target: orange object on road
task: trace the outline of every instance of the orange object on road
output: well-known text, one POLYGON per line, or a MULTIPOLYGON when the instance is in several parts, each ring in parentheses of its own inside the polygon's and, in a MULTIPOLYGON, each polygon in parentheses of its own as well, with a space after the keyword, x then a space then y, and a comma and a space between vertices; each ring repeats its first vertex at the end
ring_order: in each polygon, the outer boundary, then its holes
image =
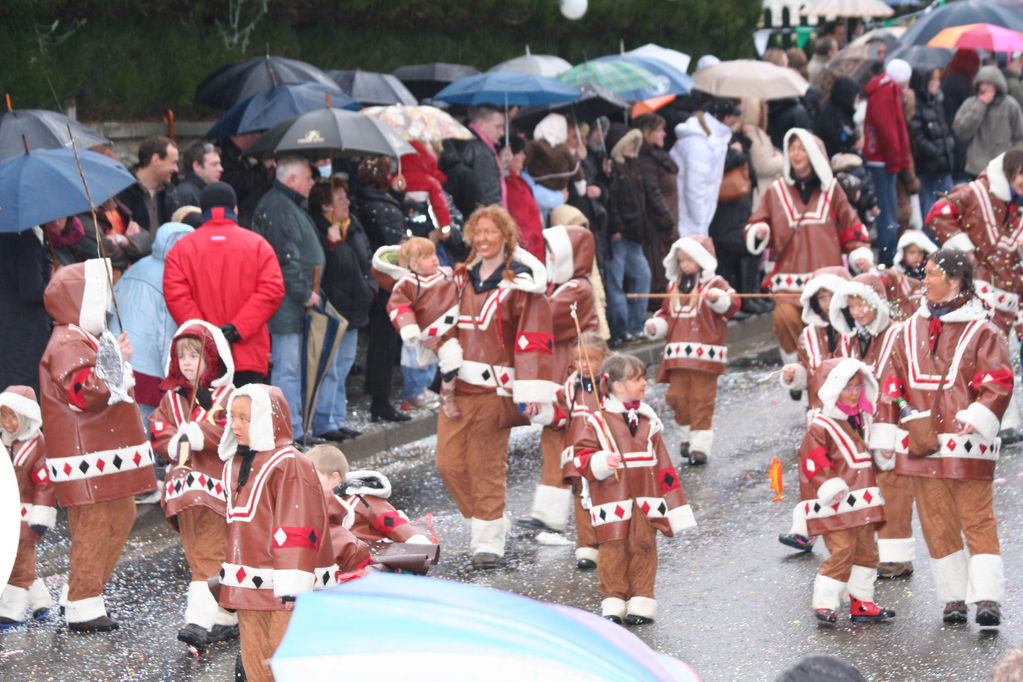
POLYGON ((781 462, 778 457, 774 457, 771 461, 768 471, 771 489, 775 492, 775 496, 771 502, 783 501, 782 495, 784 487, 783 482, 783 471, 781 462))

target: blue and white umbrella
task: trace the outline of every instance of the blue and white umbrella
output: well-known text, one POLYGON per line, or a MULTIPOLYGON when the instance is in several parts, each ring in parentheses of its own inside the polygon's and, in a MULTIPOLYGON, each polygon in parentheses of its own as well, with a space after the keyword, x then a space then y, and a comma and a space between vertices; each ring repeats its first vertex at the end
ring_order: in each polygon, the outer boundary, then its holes
POLYGON ((579 92, 573 87, 557 80, 537 75, 512 71, 494 71, 458 79, 444 88, 432 98, 436 100, 469 106, 484 104, 511 106, 523 106, 571 102, 579 99, 579 92))
POLYGON ((617 93, 620 98, 630 101, 639 101, 672 94, 678 95, 687 94, 691 91, 693 81, 691 77, 665 61, 654 57, 627 53, 618 55, 610 55, 598 58, 596 61, 608 62, 621 61, 644 68, 654 76, 656 83, 650 87, 626 91, 617 93))
POLYGON ((373 573, 331 589, 300 595, 286 635, 272 659, 273 674, 278 682, 314 682, 343 679, 407 679, 419 682, 473 680, 557 680, 563 682, 635 681, 695 682, 701 679, 689 666, 669 656, 655 652, 632 633, 596 615, 570 607, 545 603, 502 591, 464 583, 403 575, 373 573))

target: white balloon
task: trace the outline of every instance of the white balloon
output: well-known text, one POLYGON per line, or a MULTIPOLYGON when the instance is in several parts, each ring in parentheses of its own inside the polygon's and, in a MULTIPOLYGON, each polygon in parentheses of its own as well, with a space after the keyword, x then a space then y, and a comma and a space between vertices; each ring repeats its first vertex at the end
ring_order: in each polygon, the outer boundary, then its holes
POLYGON ((560 0, 560 10, 564 17, 571 20, 575 20, 580 18, 586 13, 588 6, 587 0, 560 0))

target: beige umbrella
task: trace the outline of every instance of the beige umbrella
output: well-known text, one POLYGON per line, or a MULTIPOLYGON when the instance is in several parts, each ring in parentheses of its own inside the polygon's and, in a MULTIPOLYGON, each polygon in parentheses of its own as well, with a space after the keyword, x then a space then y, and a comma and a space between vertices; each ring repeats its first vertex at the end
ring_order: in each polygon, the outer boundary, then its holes
POLYGON ((803 7, 801 14, 808 16, 841 17, 845 18, 854 17, 866 18, 871 17, 887 17, 894 14, 894 9, 881 0, 814 0, 803 7))
POLYGON ((808 82, 794 70, 777 66, 768 62, 752 60, 734 60, 719 63, 697 71, 694 75, 694 89, 720 97, 737 98, 750 97, 769 100, 803 96, 809 86, 808 82))

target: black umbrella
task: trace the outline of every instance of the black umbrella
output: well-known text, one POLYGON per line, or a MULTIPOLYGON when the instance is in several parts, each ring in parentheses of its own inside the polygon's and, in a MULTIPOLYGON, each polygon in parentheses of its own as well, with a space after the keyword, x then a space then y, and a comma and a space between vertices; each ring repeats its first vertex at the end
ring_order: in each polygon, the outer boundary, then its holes
POLYGON ((223 67, 209 76, 198 86, 194 100, 196 104, 207 105, 215 108, 226 109, 243 100, 261 91, 280 84, 313 81, 332 88, 336 87, 334 81, 317 67, 301 61, 280 57, 267 55, 233 63, 223 67))
POLYGON ((394 71, 394 76, 404 83, 417 99, 422 100, 433 96, 447 85, 463 77, 475 75, 480 73, 476 68, 466 65, 447 63, 428 63, 402 66, 394 71))
POLYGON ((255 156, 264 155, 278 156, 296 154, 315 159, 336 156, 383 155, 397 158, 405 154, 415 154, 416 150, 395 131, 378 120, 357 112, 331 108, 325 108, 306 113, 277 125, 268 131, 247 150, 247 154, 255 156))
POLYGON ((393 75, 359 70, 334 70, 326 72, 334 80, 343 92, 350 96, 362 106, 384 106, 396 104, 400 104, 413 106, 418 104, 417 100, 405 85, 393 75))
POLYGON ((578 121, 591 121, 601 116, 607 116, 611 118, 620 117, 628 107, 628 103, 617 96, 603 86, 586 83, 579 87, 580 99, 575 102, 525 107, 514 117, 513 123, 521 128, 531 129, 549 113, 559 113, 572 116, 578 121))
POLYGON ((890 59, 898 58, 905 60, 916 69, 926 70, 943 69, 951 59, 952 51, 948 49, 924 45, 907 45, 890 53, 890 59))
POLYGON ((905 32, 900 41, 900 45, 923 45, 945 28, 975 23, 988 23, 1023 32, 1023 14, 1017 4, 993 2, 992 0, 963 0, 956 2, 951 2, 931 11, 925 13, 905 32))
POLYGON ((26 109, 24 110, 11 110, 0 114, 0 160, 24 153, 26 142, 30 150, 65 148, 71 149, 71 142, 67 132, 69 124, 76 143, 79 149, 108 144, 109 140, 86 126, 59 113, 47 110, 26 109))

